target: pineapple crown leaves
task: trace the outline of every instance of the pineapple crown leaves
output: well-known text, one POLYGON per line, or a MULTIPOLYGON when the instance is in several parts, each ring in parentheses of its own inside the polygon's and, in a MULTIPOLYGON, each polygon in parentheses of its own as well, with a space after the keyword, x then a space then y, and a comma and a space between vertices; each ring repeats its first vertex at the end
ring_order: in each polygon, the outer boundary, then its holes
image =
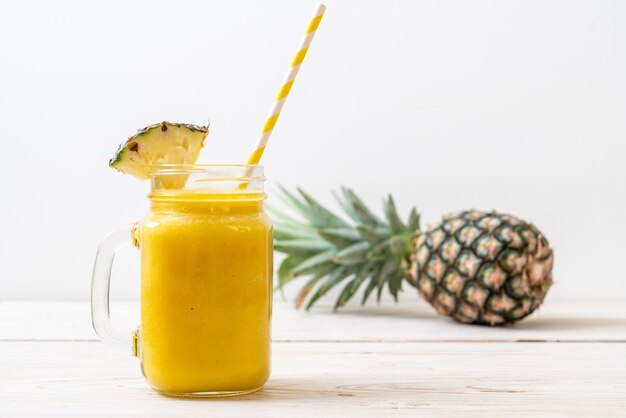
POLYGON ((393 198, 389 196, 384 202, 384 218, 377 217, 350 188, 341 187, 340 193, 332 193, 347 216, 348 221, 333 213, 300 188, 294 193, 279 186, 282 200, 304 220, 298 219, 273 208, 268 208, 274 222, 275 249, 287 255, 279 266, 277 289, 282 291, 285 285, 300 276, 311 276, 296 296, 296 306, 300 307, 306 302, 306 310, 331 289, 343 284, 335 305, 335 310, 348 302, 362 285, 366 284, 363 294, 363 304, 375 290, 379 301, 386 286, 396 301, 405 275, 408 255, 411 251, 413 239, 420 234, 420 219, 415 207, 411 210, 406 224, 398 215, 393 198))

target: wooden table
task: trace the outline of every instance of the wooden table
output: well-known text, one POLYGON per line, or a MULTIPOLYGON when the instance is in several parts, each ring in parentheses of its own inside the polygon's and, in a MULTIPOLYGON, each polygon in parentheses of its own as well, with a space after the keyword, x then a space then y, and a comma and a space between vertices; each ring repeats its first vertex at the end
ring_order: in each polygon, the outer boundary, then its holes
MULTIPOLYGON (((0 302, 0 417, 214 417, 379 416, 525 416, 529 414, 602 417, 626 415, 626 300, 582 301, 549 299, 542 311, 512 327, 496 328, 462 325, 434 315, 425 302, 415 301, 362 308, 354 307, 336 314, 323 307, 308 313, 296 311, 290 305, 276 301, 274 318, 273 370, 271 379, 262 391, 243 397, 217 400, 185 400, 164 397, 152 391, 142 379, 137 359, 99 343, 91 329, 88 304, 84 303, 0 302)), ((136 325, 137 304, 119 304, 112 307, 118 325, 136 325)))

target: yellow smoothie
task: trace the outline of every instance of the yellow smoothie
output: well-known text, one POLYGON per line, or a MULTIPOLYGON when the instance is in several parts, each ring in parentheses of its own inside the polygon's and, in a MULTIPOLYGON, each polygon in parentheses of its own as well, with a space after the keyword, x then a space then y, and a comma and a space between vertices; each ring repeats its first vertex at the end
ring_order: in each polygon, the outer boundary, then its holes
POLYGON ((143 372, 148 381, 158 391, 173 394, 186 394, 216 392, 227 394, 258 389, 267 381, 270 371, 270 327, 272 280, 272 247, 271 224, 262 207, 264 193, 242 190, 231 192, 206 192, 177 191, 170 194, 150 196, 152 203, 151 210, 141 222, 138 231, 141 256, 141 326, 138 334, 143 372))

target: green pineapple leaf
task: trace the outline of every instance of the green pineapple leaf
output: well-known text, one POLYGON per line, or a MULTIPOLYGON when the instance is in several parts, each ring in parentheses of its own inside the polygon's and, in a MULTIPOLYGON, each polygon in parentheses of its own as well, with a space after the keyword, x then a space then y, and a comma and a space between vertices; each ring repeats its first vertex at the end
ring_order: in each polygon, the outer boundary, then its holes
POLYGON ((290 225, 279 223, 275 223, 273 226, 273 233, 274 239, 279 240, 308 239, 317 239, 318 235, 314 229, 308 228, 298 228, 290 225))
POLYGON ((296 188, 300 194, 309 205, 310 208, 317 213, 320 218, 323 219, 322 227, 350 228, 350 225, 345 222, 345 221, 323 206, 300 188, 296 188))
POLYGON ((389 237, 389 229, 384 227, 379 226, 361 225, 357 225, 356 228, 360 236, 364 239, 374 244, 376 244, 389 237))
MULTIPOLYGON (((380 302, 382 294, 383 289, 386 282, 388 282, 389 278, 394 272, 396 269, 396 263, 391 259, 387 259, 384 263, 381 269, 378 277, 377 288, 377 302, 380 302)), ((397 298, 397 294, 393 297, 397 298)))
POLYGON ((410 248, 411 242, 410 237, 405 236, 401 235, 395 235, 389 239, 389 248, 391 252, 395 257, 396 261, 399 263, 403 258, 410 248))
POLYGON ((337 311, 339 307, 344 306, 347 302, 353 295, 358 287, 355 290, 355 284, 358 280, 358 277, 355 277, 347 283, 342 290, 333 308, 334 311, 337 311))
POLYGON ((314 274, 311 278, 300 290, 296 297, 295 302, 295 306, 298 310, 302 305, 306 298, 310 292, 314 287, 322 278, 326 276, 326 274, 314 274))
POLYGON ((373 260, 385 260, 388 256, 390 252, 390 239, 386 239, 386 240, 375 246, 371 249, 367 255, 367 258, 373 260))
POLYGON ((302 189, 298 189, 298 193, 292 193, 281 187, 281 195, 292 209, 305 220, 301 221, 272 209, 272 214, 276 213, 275 249, 288 254, 286 264, 279 267, 278 289, 298 276, 311 276, 296 298, 296 305, 310 308, 334 286, 341 287, 334 309, 344 306, 363 285, 362 305, 376 289, 378 301, 386 288, 396 300, 401 289, 407 265, 406 258, 412 250, 412 239, 419 234, 419 216, 413 208, 406 224, 399 217, 393 198, 389 196, 385 201, 384 220, 373 213, 351 189, 342 187, 340 193, 333 194, 346 215, 347 221, 334 214, 302 189))
POLYGON ((363 282, 368 278, 371 273, 373 266, 371 262, 364 264, 352 280, 344 287, 339 296, 335 304, 334 308, 335 312, 338 308, 343 306, 350 300, 360 287, 363 282))
POLYGON ((378 275, 382 266, 380 263, 371 273, 369 276, 369 282, 363 294, 362 298, 361 305, 364 305, 367 301, 369 297, 372 292, 376 287, 378 282, 378 275))
POLYGON ((392 295, 396 303, 398 300, 398 294, 401 290, 401 285, 404 278, 402 274, 396 270, 389 276, 387 281, 388 285, 389 291, 392 295))
POLYGON ((294 266, 293 270, 293 274, 297 276, 309 274, 315 274, 321 269, 327 266, 334 267, 332 260, 333 256, 337 253, 335 249, 331 249, 326 251, 323 251, 308 258, 303 261, 298 265, 294 266))
POLYGON ((306 203, 300 200, 297 196, 293 194, 283 187, 279 185, 279 188, 283 195, 283 200, 287 203, 314 226, 319 227, 325 227, 330 225, 324 221, 327 221, 322 213, 320 213, 306 203))
POLYGON ((307 255, 311 256, 320 252, 332 249, 334 248, 327 242, 320 239, 295 239, 291 240, 276 240, 274 244, 275 249, 290 255, 307 255))
POLYGON ((285 258, 281 263, 278 270, 278 284, 276 288, 282 292, 284 285, 295 277, 296 277, 293 271, 295 267, 304 262, 307 258, 303 256, 292 255, 285 258))
POLYGON ((282 224, 294 227, 299 228, 311 229, 311 225, 302 221, 294 219, 294 217, 288 215, 271 205, 264 205, 266 210, 273 219, 274 223, 279 222, 282 224))
POLYGON ((324 295, 333 287, 345 279, 349 277, 355 273, 356 268, 347 266, 341 266, 334 271, 319 287, 315 293, 311 297, 304 309, 309 310, 318 299, 324 295))
POLYGON ((342 265, 349 265, 360 264, 367 260, 367 255, 371 247, 369 243, 364 241, 362 241, 351 245, 343 249, 336 254, 332 259, 334 263, 342 265))
POLYGON ((413 207, 410 212, 408 224, 408 227, 412 233, 416 233, 415 232, 420 230, 420 216, 417 212, 416 208, 414 207, 413 207))
POLYGON ((356 242, 361 241, 361 237, 352 229, 344 228, 321 228, 317 230, 318 235, 322 237, 325 240, 331 243, 339 248, 345 247, 353 244, 356 242))
POLYGON ((351 205, 349 200, 345 199, 345 193, 343 193, 344 187, 342 187, 342 196, 341 196, 334 191, 331 192, 336 201, 341 207, 348 216, 355 222, 360 223, 361 220, 351 205))
POLYGON ((403 232, 407 229, 402 221, 399 216, 396 209, 395 204, 391 195, 389 195, 387 200, 384 203, 385 214, 391 229, 395 233, 399 233, 403 232))
POLYGON ((357 195, 350 189, 346 188, 341 188, 345 198, 351 207, 354 213, 358 218, 362 224, 373 225, 384 225, 386 224, 373 213, 367 207, 357 195))

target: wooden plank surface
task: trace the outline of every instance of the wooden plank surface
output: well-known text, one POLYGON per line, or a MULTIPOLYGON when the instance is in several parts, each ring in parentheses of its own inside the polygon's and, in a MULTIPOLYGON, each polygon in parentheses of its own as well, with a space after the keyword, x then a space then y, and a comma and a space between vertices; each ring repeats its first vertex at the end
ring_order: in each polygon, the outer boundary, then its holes
MULTIPOLYGON (((90 324, 88 303, 0 302, 0 417, 101 417, 298 416, 330 417, 335 416, 525 416, 529 414, 572 416, 626 416, 626 303, 618 300, 589 302, 554 300, 534 316, 513 327, 495 328, 461 325, 437 316, 423 302, 376 305, 361 309, 356 306, 336 315, 323 306, 310 313, 295 311, 290 305, 277 301, 274 312, 273 373, 268 385, 260 392, 236 399, 216 400, 182 400, 163 397, 150 389, 141 376, 138 361, 126 353, 113 350, 97 341, 90 324)), ((127 327, 136 326, 137 304, 122 303, 112 306, 117 325, 127 327)))
POLYGON ((2 342, 2 379, 0 383, 0 415, 4 417, 40 416, 53 417, 112 417, 265 416, 279 417, 308 416, 449 416, 519 416, 536 413, 587 416, 608 416, 626 410, 626 344, 570 343, 274 343, 272 379, 262 391, 245 397, 221 400, 186 400, 167 398, 153 392, 142 379, 136 359, 94 342, 2 342))

